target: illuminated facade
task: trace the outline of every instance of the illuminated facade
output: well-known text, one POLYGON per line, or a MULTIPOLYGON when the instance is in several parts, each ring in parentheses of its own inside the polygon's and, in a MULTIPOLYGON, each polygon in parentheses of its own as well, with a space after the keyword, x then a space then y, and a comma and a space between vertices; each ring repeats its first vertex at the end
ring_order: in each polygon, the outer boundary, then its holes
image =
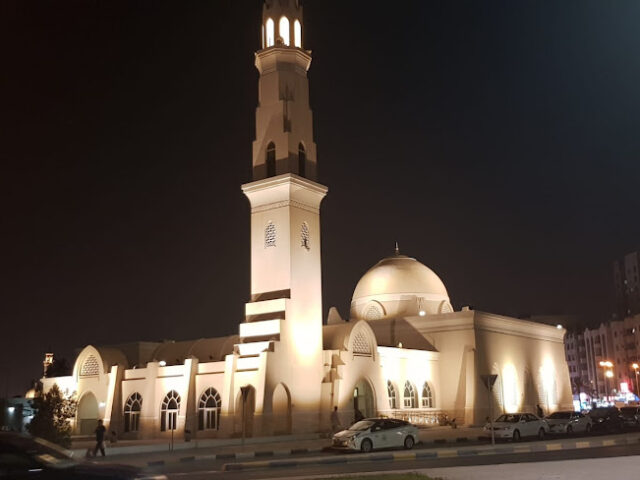
POLYGON ((497 373, 500 379, 494 391, 495 411, 533 410, 538 402, 549 410, 571 407, 571 394, 563 347, 564 329, 470 310, 454 312, 445 285, 435 273, 416 260, 396 252, 367 271, 354 290, 350 320, 345 322, 333 307, 323 326, 321 280, 320 205, 328 189, 317 182, 317 164, 307 74, 311 61, 310 52, 303 49, 302 8, 297 0, 267 0, 263 10, 262 47, 254 60, 259 73, 259 105, 256 111, 256 139, 253 144, 253 182, 241 186, 251 206, 251 297, 237 336, 162 343, 145 342, 109 347, 86 346, 77 357, 72 377, 42 379, 46 388, 57 382, 64 391, 77 392, 79 404, 75 427, 78 433, 91 433, 99 417, 123 438, 159 437, 186 430, 198 437, 257 435, 328 430, 330 413, 337 405, 344 424, 353 419, 356 408, 368 417, 379 414, 408 418, 415 422, 434 422, 444 412, 466 424, 481 423, 488 413, 488 395, 479 378, 484 373, 497 373))

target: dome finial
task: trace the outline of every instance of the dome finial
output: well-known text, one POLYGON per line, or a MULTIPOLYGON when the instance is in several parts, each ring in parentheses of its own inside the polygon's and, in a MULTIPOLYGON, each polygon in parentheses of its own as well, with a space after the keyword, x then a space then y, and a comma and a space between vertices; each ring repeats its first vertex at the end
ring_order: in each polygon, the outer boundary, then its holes
POLYGON ((395 243, 395 254, 396 256, 400 255, 399 246, 397 240, 395 243))

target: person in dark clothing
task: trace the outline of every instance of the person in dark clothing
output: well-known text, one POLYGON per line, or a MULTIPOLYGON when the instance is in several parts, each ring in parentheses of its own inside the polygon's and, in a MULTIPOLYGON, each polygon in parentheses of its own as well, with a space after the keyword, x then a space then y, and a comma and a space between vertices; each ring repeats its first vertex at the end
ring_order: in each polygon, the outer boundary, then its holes
POLYGON ((98 420, 98 425, 95 431, 96 437, 96 445, 93 452, 94 458, 97 454, 99 449, 103 457, 105 456, 104 439, 106 429, 103 424, 103 420, 98 420))
POLYGON ((356 408, 354 412, 355 422, 358 422, 364 419, 364 416, 360 410, 356 408))
POLYGON ((538 404, 536 406, 537 416, 541 418, 544 418, 544 415, 542 407, 538 404))

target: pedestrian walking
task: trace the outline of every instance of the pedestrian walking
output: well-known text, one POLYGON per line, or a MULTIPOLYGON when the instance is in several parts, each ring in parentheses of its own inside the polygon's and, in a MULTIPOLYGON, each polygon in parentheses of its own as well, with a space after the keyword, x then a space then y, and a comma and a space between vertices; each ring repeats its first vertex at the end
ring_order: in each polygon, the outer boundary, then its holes
POLYGON ((103 457, 105 456, 104 438, 106 430, 101 419, 98 421, 98 425, 95 430, 96 440, 96 445, 93 451, 93 456, 95 457, 99 449, 103 457))
POLYGON ((542 408, 538 403, 536 406, 537 416, 541 418, 543 418, 544 417, 544 413, 542 408))
POLYGON ((356 423, 364 419, 364 416, 361 411, 357 408, 355 408, 354 415, 354 423, 356 423))

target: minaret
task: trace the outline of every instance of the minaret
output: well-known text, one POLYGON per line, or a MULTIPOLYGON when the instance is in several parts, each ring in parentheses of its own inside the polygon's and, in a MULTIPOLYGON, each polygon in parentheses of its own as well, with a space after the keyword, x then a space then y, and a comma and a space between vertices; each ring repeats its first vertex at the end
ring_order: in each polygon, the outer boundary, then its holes
POLYGON ((309 104, 309 91, 307 73, 311 63, 310 52, 303 49, 302 38, 302 7, 298 0, 266 0, 263 9, 262 40, 263 48, 256 53, 255 64, 260 73, 259 84, 259 103, 256 113, 256 139, 253 143, 253 179, 257 180, 285 173, 293 173, 312 180, 316 180, 316 148, 313 138, 312 113, 309 104))
POLYGON ((255 63, 259 73, 259 105, 256 112, 256 139, 253 144, 253 182, 241 187, 251 203, 251 300, 246 306, 246 320, 240 327, 241 343, 237 346, 241 357, 258 354, 265 357, 264 400, 264 413, 268 414, 275 389, 281 384, 290 395, 292 431, 307 431, 317 427, 322 381, 322 302, 321 279, 320 205, 328 189, 316 182, 316 149, 313 140, 312 113, 310 109, 307 71, 311 62, 310 52, 302 49, 302 8, 298 0, 266 0, 263 8, 262 49, 257 52, 255 63))

